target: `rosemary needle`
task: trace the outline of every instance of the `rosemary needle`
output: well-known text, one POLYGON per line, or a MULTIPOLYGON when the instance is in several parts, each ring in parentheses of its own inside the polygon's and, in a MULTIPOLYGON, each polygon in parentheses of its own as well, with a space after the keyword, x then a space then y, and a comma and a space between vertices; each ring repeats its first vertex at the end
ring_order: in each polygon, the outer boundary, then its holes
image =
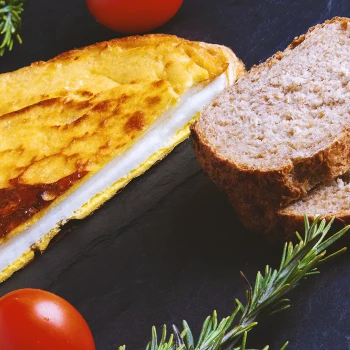
POLYGON ((19 33, 21 26, 21 16, 23 9, 24 0, 0 0, 0 42, 1 40, 0 49, 0 56, 3 56, 6 50, 12 50, 13 45, 15 40, 22 44, 22 41, 19 33))

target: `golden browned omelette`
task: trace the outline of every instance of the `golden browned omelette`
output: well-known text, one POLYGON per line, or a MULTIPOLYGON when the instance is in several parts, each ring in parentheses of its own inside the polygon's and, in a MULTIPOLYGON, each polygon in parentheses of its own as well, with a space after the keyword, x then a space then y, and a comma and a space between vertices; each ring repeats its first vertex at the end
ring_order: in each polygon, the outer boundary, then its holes
POLYGON ((133 178, 141 174, 189 135, 189 126, 201 108, 245 71, 244 67, 230 50, 221 46, 187 41, 173 36, 159 35, 149 35, 113 40, 65 53, 47 62, 38 62, 14 72, 0 75, 0 281, 3 281, 33 258, 35 249, 43 251, 63 223, 73 218, 83 218, 112 196, 133 178))

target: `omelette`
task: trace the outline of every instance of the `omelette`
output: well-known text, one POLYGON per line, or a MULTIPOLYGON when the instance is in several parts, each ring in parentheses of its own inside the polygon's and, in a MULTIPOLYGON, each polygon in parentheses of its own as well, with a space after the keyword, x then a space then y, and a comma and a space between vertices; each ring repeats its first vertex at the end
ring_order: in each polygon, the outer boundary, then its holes
POLYGON ((69 219, 83 219, 123 188, 129 181, 145 172, 148 168, 168 154, 174 147, 189 136, 189 126, 197 118, 199 111, 221 91, 244 72, 244 67, 231 50, 223 46, 189 41, 168 35, 147 35, 113 40, 64 53, 46 62, 38 62, 16 71, 0 75, 0 282, 6 279, 33 259, 35 251, 44 251, 51 240, 69 219))

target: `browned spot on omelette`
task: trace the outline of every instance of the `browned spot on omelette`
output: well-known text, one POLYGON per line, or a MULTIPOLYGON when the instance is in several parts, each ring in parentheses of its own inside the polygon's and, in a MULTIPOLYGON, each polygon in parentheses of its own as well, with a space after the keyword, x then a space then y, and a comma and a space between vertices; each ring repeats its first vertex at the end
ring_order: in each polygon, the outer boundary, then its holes
POLYGON ((137 111, 130 117, 129 118, 124 127, 124 129, 127 133, 131 133, 134 131, 138 131, 142 130, 145 126, 145 120, 144 115, 141 111, 137 111))
POLYGON ((93 107, 92 111, 94 112, 98 112, 102 113, 108 111, 115 102, 113 104, 113 101, 106 100, 98 103, 93 107))
POLYGON ((128 94, 123 94, 118 98, 117 102, 117 106, 119 106, 121 104, 125 103, 131 96, 126 95, 128 94))
POLYGON ((85 123, 88 119, 88 118, 87 114, 85 114, 79 117, 70 124, 74 127, 77 126, 85 121, 85 123))
POLYGON ((58 198, 72 187, 77 182, 81 180, 87 173, 86 171, 78 171, 54 183, 48 184, 38 184, 32 185, 22 184, 18 182, 18 179, 14 179, 10 181, 10 188, 0 189, 0 237, 4 237, 14 229, 51 204, 54 200, 58 198))
POLYGON ((157 88, 161 87, 165 82, 164 80, 156 80, 158 81, 154 81, 153 84, 154 87, 157 88))
POLYGON ((69 109, 77 110, 77 111, 86 109, 87 108, 90 106, 90 100, 78 101, 74 100, 69 98, 64 100, 63 101, 64 108, 69 109))
POLYGON ((154 96, 146 98, 146 101, 149 106, 154 106, 161 102, 161 97, 159 96, 154 96))
POLYGON ((88 91, 79 91, 79 94, 84 97, 92 97, 94 94, 92 92, 88 91))

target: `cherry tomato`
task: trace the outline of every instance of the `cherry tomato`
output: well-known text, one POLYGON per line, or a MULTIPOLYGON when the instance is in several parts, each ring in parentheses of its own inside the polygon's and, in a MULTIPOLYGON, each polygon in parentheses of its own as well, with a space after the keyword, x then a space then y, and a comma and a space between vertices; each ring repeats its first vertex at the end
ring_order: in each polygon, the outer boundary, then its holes
POLYGON ((95 344, 90 330, 86 322, 81 315, 73 306, 63 299, 51 293, 45 291, 33 289, 22 289, 10 293, 0 298, 0 346, 1 350, 95 350, 95 344))
POLYGON ((100 23, 113 30, 124 33, 143 33, 154 29, 162 25, 171 19, 178 11, 182 4, 183 0, 86 0, 87 7, 92 14, 100 23))

